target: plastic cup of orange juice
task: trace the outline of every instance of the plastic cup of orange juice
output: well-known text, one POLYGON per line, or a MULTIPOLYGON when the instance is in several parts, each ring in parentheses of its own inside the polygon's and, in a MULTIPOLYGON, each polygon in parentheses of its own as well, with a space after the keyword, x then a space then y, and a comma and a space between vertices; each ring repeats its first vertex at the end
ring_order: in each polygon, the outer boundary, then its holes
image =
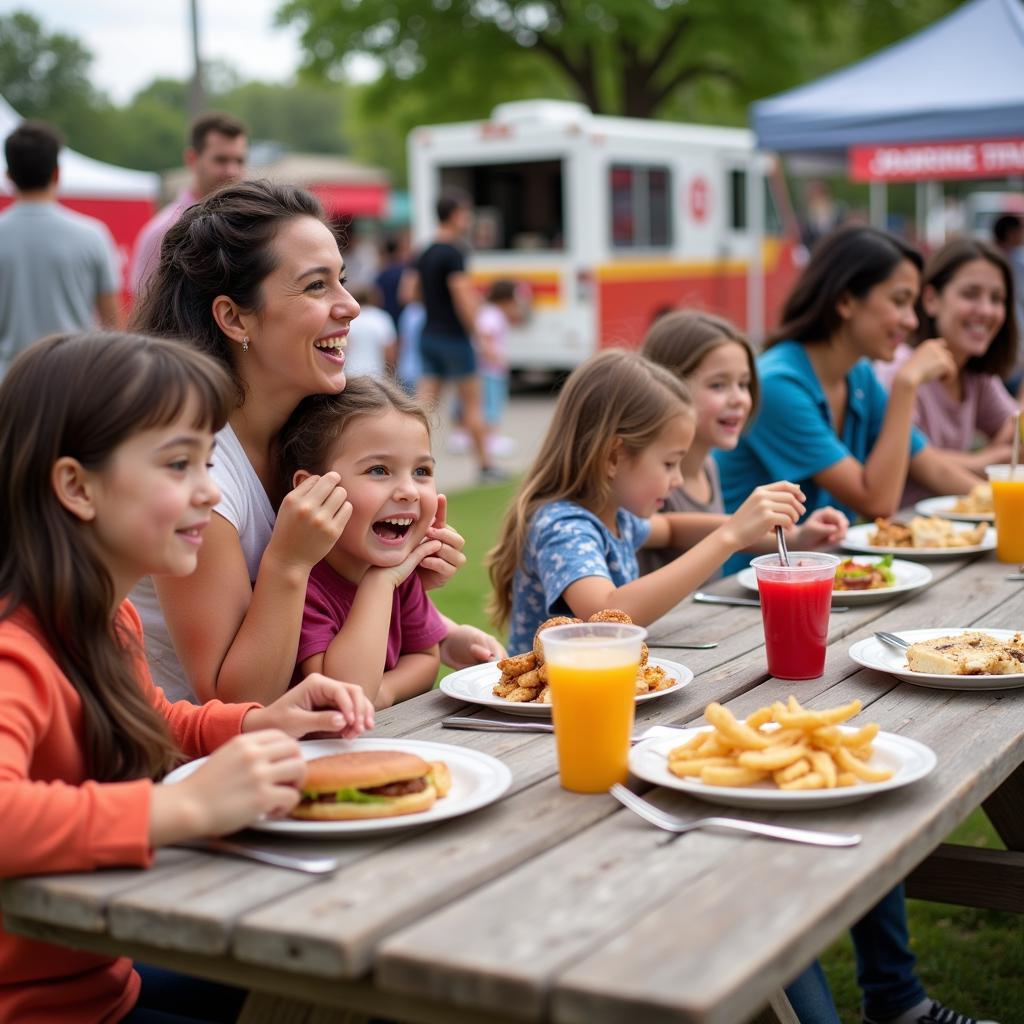
POLYGON ((1024 466, 1018 466, 1012 477, 1010 464, 986 466, 986 473, 992 488, 997 538, 996 556, 1000 561, 1012 563, 1024 562, 1024 466))
POLYGON ((626 782, 631 733, 634 719, 637 671, 646 630, 636 625, 604 622, 576 624, 552 627, 540 633, 551 694, 553 719, 561 784, 567 790, 583 793, 605 793, 615 782, 626 782))

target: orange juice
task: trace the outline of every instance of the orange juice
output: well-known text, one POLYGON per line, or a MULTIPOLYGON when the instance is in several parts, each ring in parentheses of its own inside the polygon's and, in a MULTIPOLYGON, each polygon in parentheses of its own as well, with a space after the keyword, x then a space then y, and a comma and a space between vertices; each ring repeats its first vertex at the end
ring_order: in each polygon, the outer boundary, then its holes
POLYGON ((548 663, 548 680, 550 687, 561 785, 568 790, 584 793, 606 792, 614 782, 626 782, 628 757, 635 705, 637 660, 622 662, 623 652, 590 648, 574 653, 573 664, 548 663))
POLYGON ((1000 561, 1014 563, 1024 562, 1024 479, 1010 480, 991 479, 997 535, 996 555, 1000 561))

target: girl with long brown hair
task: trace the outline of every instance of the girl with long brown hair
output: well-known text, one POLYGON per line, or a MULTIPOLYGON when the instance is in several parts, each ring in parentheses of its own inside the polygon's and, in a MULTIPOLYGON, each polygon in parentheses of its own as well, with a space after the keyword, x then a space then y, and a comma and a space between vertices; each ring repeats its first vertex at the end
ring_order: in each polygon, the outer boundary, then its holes
MULTIPOLYGON (((373 710, 358 687, 314 676, 273 705, 171 703, 152 684, 143 654, 141 624, 126 595, 144 573, 184 575, 193 570, 218 491, 208 472, 215 432, 224 422, 233 397, 230 381, 212 360, 179 343, 110 332, 44 338, 17 358, 0 387, 0 675, 0 877, 111 866, 146 866, 156 847, 198 836, 230 833, 264 815, 285 814, 297 801, 304 768, 295 737, 317 730, 354 737, 373 724, 373 710), (178 785, 157 784, 176 762, 212 752, 208 761, 178 785)), ((23 939, 0 930, 0 1018, 69 1022, 122 1019, 139 999, 140 981, 129 961, 75 952, 23 939)))
POLYGON ((537 626, 550 615, 569 614, 584 618, 603 608, 618 607, 643 626, 664 614, 717 569, 732 553, 755 542, 774 526, 791 526, 803 512, 802 493, 794 484, 780 483, 758 489, 728 520, 670 564, 640 579, 636 553, 639 548, 686 547, 690 525, 685 517, 658 514, 669 492, 681 483, 679 465, 695 435, 693 407, 685 386, 671 373, 634 353, 610 350, 592 357, 575 370, 564 386, 539 453, 503 523, 502 539, 489 555, 495 620, 500 624, 510 620, 509 646, 513 653, 530 649, 537 626))

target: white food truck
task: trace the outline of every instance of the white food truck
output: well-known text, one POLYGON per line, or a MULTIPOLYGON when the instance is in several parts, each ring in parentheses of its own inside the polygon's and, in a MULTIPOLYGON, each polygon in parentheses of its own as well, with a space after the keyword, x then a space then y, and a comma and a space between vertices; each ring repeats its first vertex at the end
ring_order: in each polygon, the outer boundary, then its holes
POLYGON ((530 316, 511 336, 511 368, 569 370, 601 346, 638 344, 654 317, 670 308, 697 308, 727 316, 758 340, 796 275, 798 233, 783 192, 772 187, 772 157, 755 151, 752 133, 746 130, 594 115, 582 104, 547 100, 499 104, 488 121, 417 127, 408 141, 414 246, 428 244, 436 227, 435 203, 443 189, 457 187, 472 196, 476 211, 469 270, 482 290, 494 279, 507 278, 527 285, 532 297, 530 316))

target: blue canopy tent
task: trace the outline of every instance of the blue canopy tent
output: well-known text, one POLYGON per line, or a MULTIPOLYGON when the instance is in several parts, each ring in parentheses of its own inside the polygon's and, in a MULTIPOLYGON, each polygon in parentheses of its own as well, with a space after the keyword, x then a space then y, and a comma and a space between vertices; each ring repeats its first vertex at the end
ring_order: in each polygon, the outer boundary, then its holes
POLYGON ((752 126, 761 147, 770 150, 816 152, 846 148, 857 143, 910 142, 1018 135, 1024 132, 1024 4, 1019 0, 971 0, 932 26, 857 63, 814 82, 752 104, 752 126))

